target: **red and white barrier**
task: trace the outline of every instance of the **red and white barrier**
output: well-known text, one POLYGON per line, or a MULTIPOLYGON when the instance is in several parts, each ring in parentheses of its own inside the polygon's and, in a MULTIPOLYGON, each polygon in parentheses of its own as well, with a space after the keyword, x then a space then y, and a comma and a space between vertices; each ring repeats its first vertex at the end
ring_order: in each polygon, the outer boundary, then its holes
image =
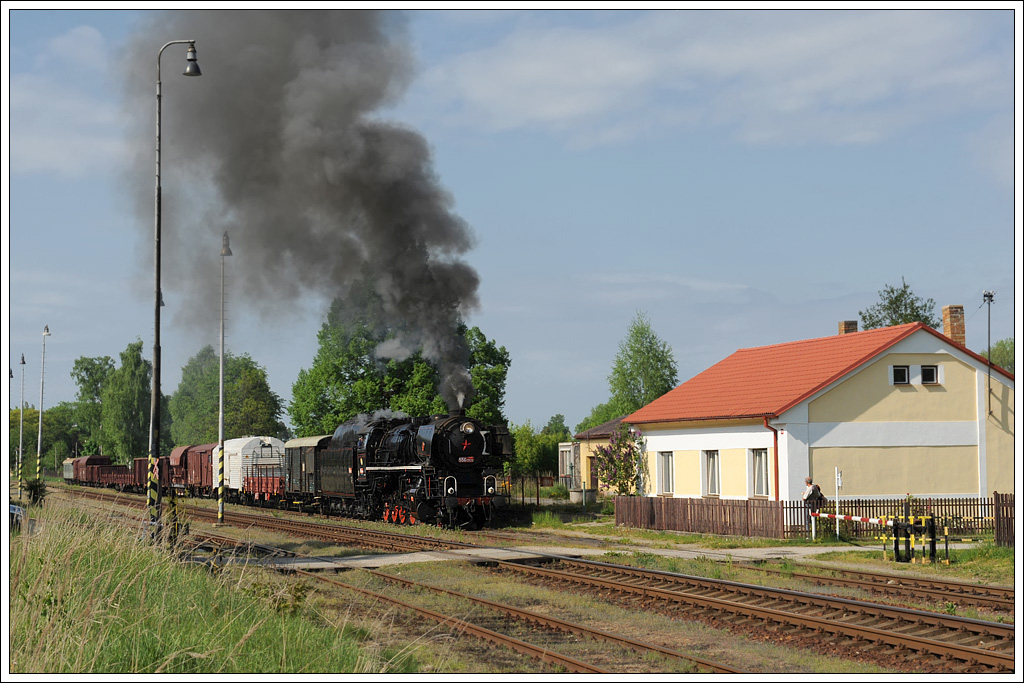
POLYGON ((884 518, 877 518, 857 517, 845 515, 840 515, 825 513, 818 513, 810 513, 812 517, 826 518, 847 521, 851 521, 885 525, 891 527, 893 526, 894 522, 893 520, 884 518))

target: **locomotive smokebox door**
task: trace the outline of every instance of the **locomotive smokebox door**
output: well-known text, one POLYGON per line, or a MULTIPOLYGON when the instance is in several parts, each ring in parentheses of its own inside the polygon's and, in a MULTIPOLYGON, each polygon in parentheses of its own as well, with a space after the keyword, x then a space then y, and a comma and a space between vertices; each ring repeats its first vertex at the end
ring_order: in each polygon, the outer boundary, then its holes
POLYGON ((418 428, 416 439, 416 455, 422 461, 426 461, 430 458, 432 450, 432 445, 435 429, 434 425, 423 425, 418 428))
POLYGON ((473 465, 479 456, 484 454, 486 445, 482 434, 477 430, 472 422, 466 422, 460 425, 458 429, 452 430, 448 433, 449 450, 455 463, 462 465, 473 465))

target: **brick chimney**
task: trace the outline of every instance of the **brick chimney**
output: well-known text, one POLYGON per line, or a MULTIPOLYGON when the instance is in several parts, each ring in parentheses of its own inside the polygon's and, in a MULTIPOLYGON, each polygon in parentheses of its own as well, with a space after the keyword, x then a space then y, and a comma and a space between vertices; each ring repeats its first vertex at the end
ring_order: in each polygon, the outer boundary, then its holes
POLYGON ((858 323, 856 320, 848 321, 839 321, 839 327, 838 334, 842 335, 845 334, 856 333, 858 330, 858 323))
POLYGON ((953 341, 961 345, 966 346, 966 338, 964 308, 962 305, 948 305, 943 307, 943 334, 953 341))

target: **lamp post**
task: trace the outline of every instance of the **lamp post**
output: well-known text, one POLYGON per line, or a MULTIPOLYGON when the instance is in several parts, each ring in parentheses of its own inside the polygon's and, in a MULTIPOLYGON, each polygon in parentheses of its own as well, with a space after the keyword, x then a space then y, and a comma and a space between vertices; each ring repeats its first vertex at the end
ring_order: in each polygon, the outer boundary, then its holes
POLYGON ((224 334, 225 274, 225 257, 232 255, 229 245, 228 235, 225 231, 222 239, 221 262, 221 310, 220 343, 219 392, 219 446, 217 467, 218 475, 218 524, 224 523, 224 385, 224 334))
POLYGON ((187 76, 200 76, 201 72, 197 62, 194 40, 176 40, 165 43, 158 53, 157 62, 156 105, 155 205, 155 305, 154 316, 155 324, 153 354, 151 405, 151 414, 148 453, 148 486, 147 501, 151 522, 155 524, 159 518, 159 510, 157 506, 158 481, 157 468, 159 453, 160 429, 160 401, 161 397, 160 380, 161 369, 160 358, 160 308, 163 304, 160 284, 161 278, 161 94, 160 61, 163 51, 172 44, 188 44, 186 70, 182 73, 187 76))
POLYGON ((37 439, 37 460, 36 479, 41 479, 41 442, 42 428, 43 406, 44 378, 45 370, 45 338, 50 335, 48 326, 44 326, 44 330, 42 334, 42 353, 39 408, 39 425, 37 439))
POLYGON ((24 390, 24 384, 25 362, 24 354, 21 354, 21 358, 20 362, 21 368, 21 396, 19 408, 19 417, 20 421, 19 428, 18 469, 19 485, 19 500, 21 499, 24 486, 23 469, 23 436, 24 390))
POLYGON ((995 292, 987 290, 983 292, 983 299, 984 303, 988 304, 988 355, 987 359, 988 367, 988 397, 987 402, 989 415, 992 415, 991 400, 992 393, 991 390, 991 370, 992 366, 991 351, 991 304, 993 303, 995 292))

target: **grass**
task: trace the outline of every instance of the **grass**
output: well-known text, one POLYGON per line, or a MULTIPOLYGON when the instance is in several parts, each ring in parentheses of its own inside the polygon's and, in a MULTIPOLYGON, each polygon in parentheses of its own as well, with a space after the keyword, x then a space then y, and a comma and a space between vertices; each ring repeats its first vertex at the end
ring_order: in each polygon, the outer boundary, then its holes
POLYGON ((166 547, 152 544, 140 531, 118 526, 57 501, 47 501, 46 510, 31 507, 32 530, 10 537, 10 671, 16 673, 95 673, 178 674, 246 672, 261 673, 314 673, 318 672, 407 673, 416 671, 415 661, 386 652, 367 653, 361 647, 362 635, 331 614, 319 612, 309 597, 309 587, 301 583, 286 583, 255 568, 216 573, 177 561, 166 547))

